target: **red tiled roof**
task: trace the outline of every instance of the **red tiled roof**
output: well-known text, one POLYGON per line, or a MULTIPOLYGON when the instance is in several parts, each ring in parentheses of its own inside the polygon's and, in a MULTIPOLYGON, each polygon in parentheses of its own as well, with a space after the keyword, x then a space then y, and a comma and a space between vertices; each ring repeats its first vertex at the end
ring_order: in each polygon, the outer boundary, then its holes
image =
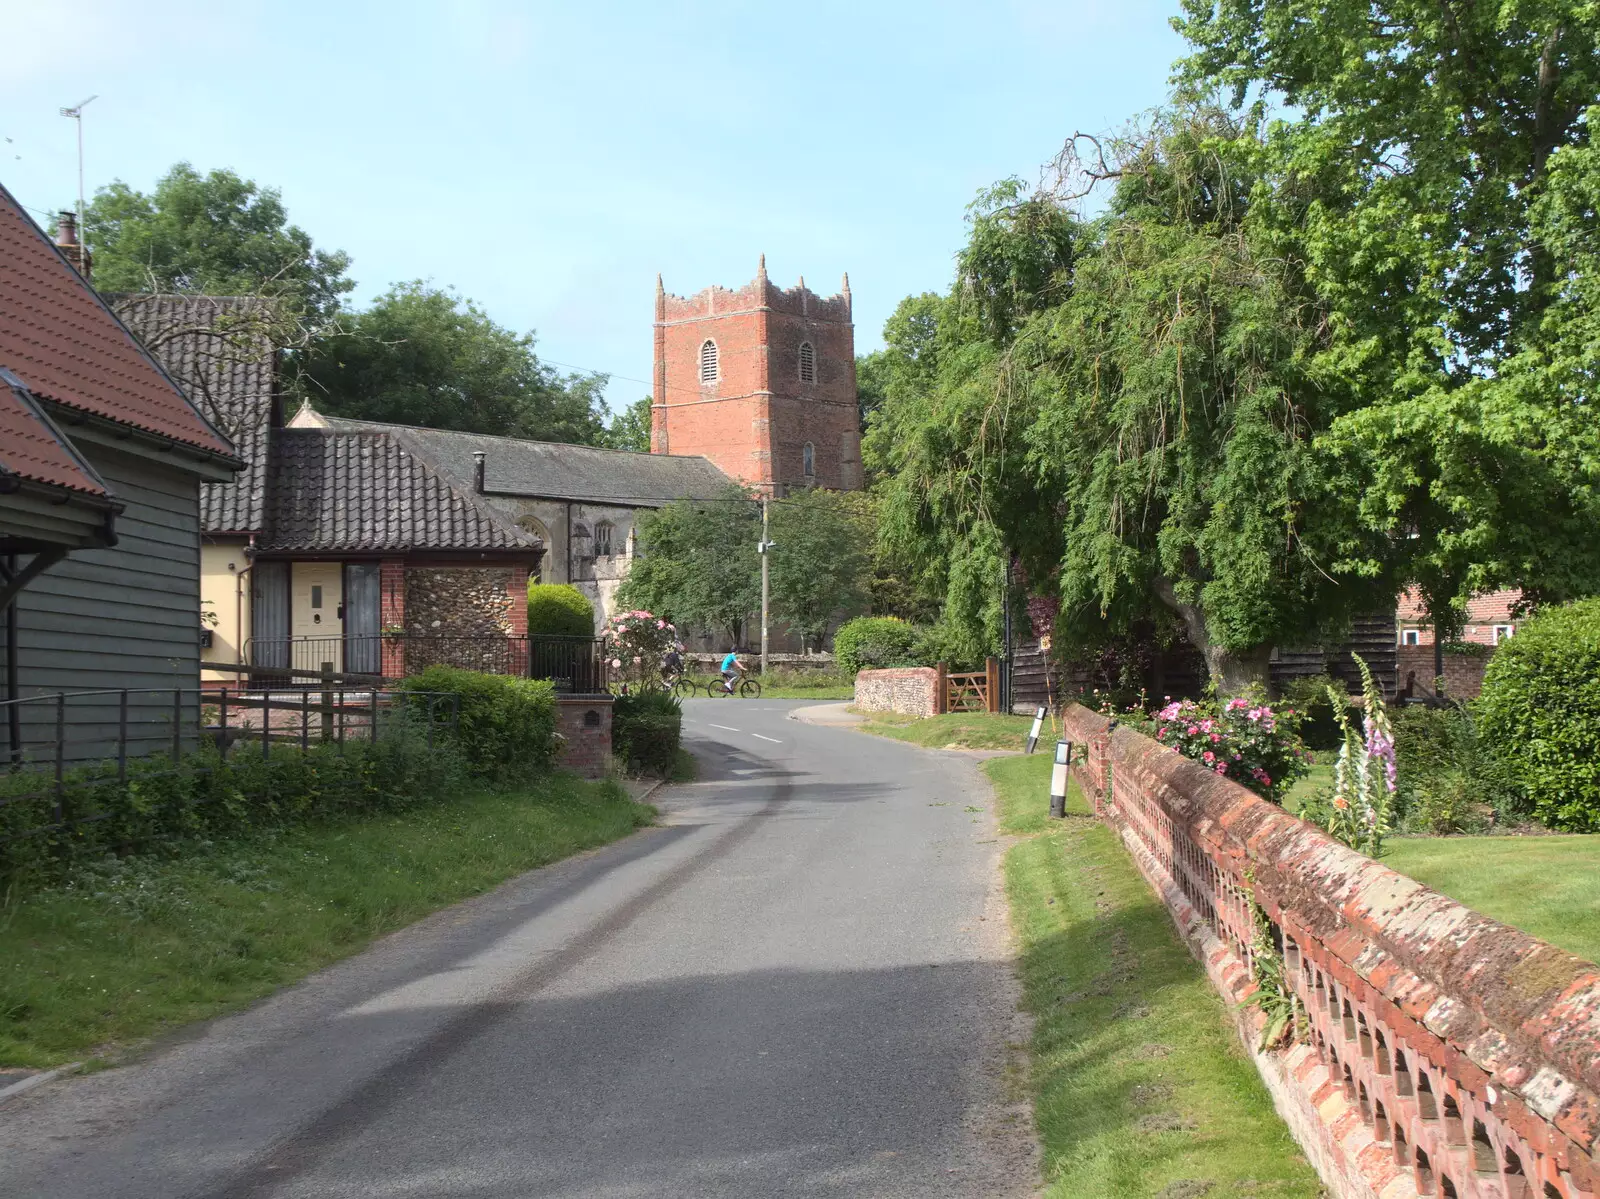
POLYGON ((35 396, 231 458, 233 448, 202 416, 60 254, 7 190, 0 186, 0 365, 12 369, 35 396))
POLYGON ((87 464, 82 462, 65 441, 31 402, 26 392, 0 379, 0 474, 7 474, 108 499, 109 491, 87 464))

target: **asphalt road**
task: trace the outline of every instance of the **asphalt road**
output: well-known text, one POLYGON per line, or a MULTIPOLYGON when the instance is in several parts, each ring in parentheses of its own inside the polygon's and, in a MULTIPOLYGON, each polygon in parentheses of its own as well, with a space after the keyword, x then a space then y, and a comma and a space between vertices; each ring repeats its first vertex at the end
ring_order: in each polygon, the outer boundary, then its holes
POLYGON ((727 699, 686 704, 686 738, 701 763, 701 781, 658 793, 665 822, 613 846, 522 877, 489 895, 443 912, 241 1014, 208 1024, 136 1065, 43 1086, 0 1107, 0 1195, 108 1199, 336 1199, 381 1196, 527 1199, 533 1196, 1000 1196, 1031 1193, 1036 1175, 1030 1116, 1017 1091, 1019 1027, 987 790, 969 759, 786 719, 795 703, 727 699))

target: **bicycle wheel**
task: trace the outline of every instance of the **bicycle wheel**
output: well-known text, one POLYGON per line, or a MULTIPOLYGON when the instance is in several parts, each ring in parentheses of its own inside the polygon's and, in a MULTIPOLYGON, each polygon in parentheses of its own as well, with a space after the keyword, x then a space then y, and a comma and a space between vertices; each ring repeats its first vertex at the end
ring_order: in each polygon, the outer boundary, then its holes
POLYGON ((762 689, 759 681, 752 678, 744 678, 739 687, 738 692, 741 698, 760 698, 762 689))
POLYGON ((713 698, 727 697, 730 693, 725 685, 725 681, 720 678, 715 678, 708 681, 706 685, 707 693, 708 697, 713 698))
POLYGON ((686 698, 695 696, 697 692, 696 683, 686 675, 677 678, 670 689, 681 698, 686 698))

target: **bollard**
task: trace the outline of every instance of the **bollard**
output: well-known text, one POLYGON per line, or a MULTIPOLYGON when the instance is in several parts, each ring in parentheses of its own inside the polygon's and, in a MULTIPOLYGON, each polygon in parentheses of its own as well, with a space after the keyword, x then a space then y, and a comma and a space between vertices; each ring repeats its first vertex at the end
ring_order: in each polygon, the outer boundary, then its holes
POLYGON ((1030 755, 1034 752, 1041 730, 1042 724, 1047 712, 1046 706, 1039 706, 1036 710, 1030 731, 1026 740, 1025 753, 1030 755))
POLYGON ((1070 742, 1061 739, 1057 743, 1051 779, 1051 797, 1050 814, 1052 818, 1064 818, 1067 789, 1068 767, 1070 756, 1070 742))

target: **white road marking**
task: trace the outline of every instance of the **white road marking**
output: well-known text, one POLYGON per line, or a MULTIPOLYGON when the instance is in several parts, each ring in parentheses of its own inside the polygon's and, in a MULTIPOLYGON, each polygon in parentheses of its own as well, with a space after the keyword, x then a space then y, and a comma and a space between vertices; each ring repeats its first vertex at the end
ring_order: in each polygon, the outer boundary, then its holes
POLYGON ((775 743, 783 743, 778 739, 773 738, 757 733, 752 733, 751 735, 764 740, 775 743))
POLYGON ((737 732, 742 731, 737 729, 708 722, 709 727, 720 729, 724 731, 732 731, 737 732))

